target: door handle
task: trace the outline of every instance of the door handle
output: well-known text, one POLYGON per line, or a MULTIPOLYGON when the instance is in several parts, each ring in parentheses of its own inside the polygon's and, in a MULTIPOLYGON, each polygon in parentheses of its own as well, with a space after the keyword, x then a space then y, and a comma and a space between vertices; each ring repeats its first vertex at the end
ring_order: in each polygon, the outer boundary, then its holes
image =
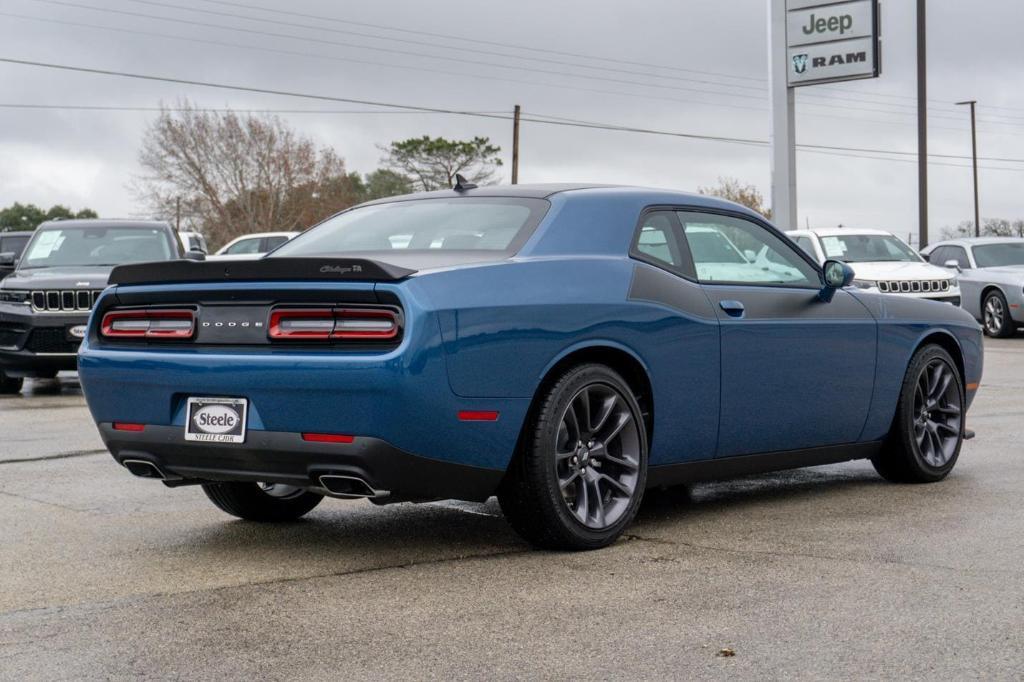
POLYGON ((745 313, 745 307, 742 302, 735 300, 721 300, 719 304, 722 309, 731 317, 742 318, 745 313))

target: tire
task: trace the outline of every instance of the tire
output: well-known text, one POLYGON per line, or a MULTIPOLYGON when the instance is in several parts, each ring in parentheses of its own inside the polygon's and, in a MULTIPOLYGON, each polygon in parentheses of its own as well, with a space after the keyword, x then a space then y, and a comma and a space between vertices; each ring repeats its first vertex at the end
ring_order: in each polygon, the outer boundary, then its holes
POLYGON ((227 482, 221 483, 202 484, 202 488, 207 496, 218 508, 229 514, 246 520, 262 522, 283 522, 297 520, 316 507, 323 496, 290 486, 266 485, 257 483, 227 482))
POLYGON ((24 379, 20 377, 11 377, 0 370, 0 394, 17 394, 22 390, 24 379))
POLYGON ((1007 338, 1013 336, 1017 330, 1010 313, 1005 296, 998 290, 991 290, 984 298, 982 306, 983 328, 986 335, 996 338, 1007 338))
POLYGON ((929 483, 944 479, 956 465, 964 437, 965 411, 966 406, 963 382, 956 364, 944 349, 936 345, 926 345, 917 351, 911 361, 903 382, 892 429, 880 453, 871 459, 876 470, 884 479, 898 483, 929 483))
POLYGON ((590 550, 604 547, 615 541, 635 516, 643 497, 647 473, 647 436, 640 408, 628 384, 615 372, 604 365, 588 364, 570 369, 540 395, 520 439, 520 446, 498 491, 498 500, 509 524, 534 547, 558 550, 590 550))

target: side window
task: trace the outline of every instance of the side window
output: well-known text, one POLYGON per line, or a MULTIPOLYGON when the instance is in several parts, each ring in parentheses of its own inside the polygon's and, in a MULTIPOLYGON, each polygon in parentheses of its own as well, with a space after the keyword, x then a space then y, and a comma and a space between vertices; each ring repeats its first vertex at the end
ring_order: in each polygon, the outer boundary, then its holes
POLYGON ((951 259, 948 247, 937 247, 929 253, 927 259, 929 263, 941 266, 945 261, 951 259))
POLYGON ((947 256, 947 260, 956 260, 962 269, 967 269, 971 268, 967 254, 964 248, 957 246, 948 247, 949 251, 949 255, 947 256))
POLYGON ((805 236, 797 236, 795 239, 796 244, 808 255, 814 260, 817 260, 817 255, 814 250, 813 244, 810 238, 805 236))
POLYGON ((235 255, 244 254, 253 254, 259 252, 260 242, 263 241, 259 238, 253 238, 249 239, 245 239, 234 244, 225 251, 225 254, 235 255))
POLYGON ((680 238, 680 227, 673 211, 666 210, 662 211, 651 211, 643 215, 640 227, 635 237, 631 252, 645 260, 658 264, 685 276, 694 277, 689 256, 680 238))
POLYGON ((266 237, 263 251, 269 251, 274 249, 288 241, 288 237, 284 236, 276 236, 272 237, 266 237))
POLYGON ((695 266, 697 277, 702 283, 734 283, 819 288, 821 284, 819 272, 796 252, 793 245, 758 224, 739 218, 694 212, 677 212, 695 266))

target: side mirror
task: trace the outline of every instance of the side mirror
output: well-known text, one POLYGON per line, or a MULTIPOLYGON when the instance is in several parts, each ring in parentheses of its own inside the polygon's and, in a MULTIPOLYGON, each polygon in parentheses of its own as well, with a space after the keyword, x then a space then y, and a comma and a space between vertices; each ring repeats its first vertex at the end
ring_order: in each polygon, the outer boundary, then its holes
POLYGON ((958 272, 962 272, 961 268, 958 261, 952 259, 944 262, 943 267, 951 269, 955 269, 958 272))
POLYGON ((206 255, 204 252, 196 250, 191 250, 184 253, 184 259, 195 261, 206 261, 206 255))
POLYGON ((0 254, 0 266, 7 267, 13 267, 16 263, 17 258, 15 252, 5 252, 0 254))
POLYGON ((836 290, 849 286, 853 282, 855 275, 854 270, 848 265, 842 261, 829 259, 825 261, 823 269, 825 284, 824 288, 819 292, 819 298, 825 302, 830 302, 832 299, 836 290))

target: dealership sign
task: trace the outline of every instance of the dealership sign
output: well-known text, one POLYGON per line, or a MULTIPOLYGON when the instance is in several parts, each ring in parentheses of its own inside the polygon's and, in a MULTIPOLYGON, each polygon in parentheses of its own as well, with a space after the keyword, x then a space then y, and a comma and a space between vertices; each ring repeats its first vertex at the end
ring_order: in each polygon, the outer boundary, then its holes
POLYGON ((845 80, 876 77, 880 71, 878 0, 852 0, 844 2, 824 2, 820 0, 788 0, 786 8, 787 66, 789 87, 845 80))

